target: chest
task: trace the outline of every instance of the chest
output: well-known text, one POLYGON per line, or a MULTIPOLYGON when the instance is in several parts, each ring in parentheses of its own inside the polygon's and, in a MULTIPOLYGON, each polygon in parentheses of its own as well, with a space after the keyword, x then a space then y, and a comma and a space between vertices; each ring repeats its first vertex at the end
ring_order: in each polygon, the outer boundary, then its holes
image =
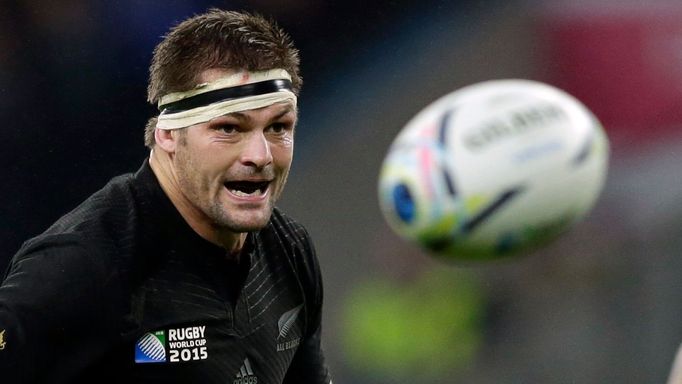
POLYGON ((254 383, 281 383, 305 332, 306 324, 306 309, 301 288, 293 269, 283 255, 255 253, 245 277, 219 270, 219 266, 182 262, 182 258, 170 257, 168 262, 148 276, 134 294, 132 315, 137 326, 135 331, 129 335, 126 367, 130 374, 131 382, 162 383, 188 382, 249 384, 254 383), (230 289, 236 285, 229 278, 239 279, 237 296, 230 289))

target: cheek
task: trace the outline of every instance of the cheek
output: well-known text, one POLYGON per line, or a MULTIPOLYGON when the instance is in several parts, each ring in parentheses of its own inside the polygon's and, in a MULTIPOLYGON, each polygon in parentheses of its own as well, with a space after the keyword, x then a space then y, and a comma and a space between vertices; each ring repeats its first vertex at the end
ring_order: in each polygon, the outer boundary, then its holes
POLYGON ((183 173, 185 178, 191 181, 197 188, 206 189, 206 185, 211 183, 211 181, 223 174, 222 168, 219 167, 220 162, 219 157, 208 153, 208 151, 190 151, 186 150, 177 153, 176 160, 178 169, 183 173))
POLYGON ((275 150, 279 150, 281 152, 281 156, 291 159, 293 155, 294 143, 293 133, 291 133, 283 137, 279 143, 277 143, 275 150))
POLYGON ((286 146, 278 146, 274 148, 271 148, 271 151, 275 165, 279 168, 289 168, 291 164, 293 157, 293 140, 290 145, 286 146))

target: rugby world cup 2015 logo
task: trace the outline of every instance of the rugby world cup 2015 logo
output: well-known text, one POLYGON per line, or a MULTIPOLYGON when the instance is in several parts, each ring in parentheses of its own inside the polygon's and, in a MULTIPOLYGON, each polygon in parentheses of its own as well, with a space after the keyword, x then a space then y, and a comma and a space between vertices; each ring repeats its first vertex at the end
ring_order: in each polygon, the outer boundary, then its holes
POLYGON ((164 331, 157 331, 152 333, 147 333, 137 341, 135 348, 135 363, 163 363, 167 361, 165 344, 166 340, 164 331))

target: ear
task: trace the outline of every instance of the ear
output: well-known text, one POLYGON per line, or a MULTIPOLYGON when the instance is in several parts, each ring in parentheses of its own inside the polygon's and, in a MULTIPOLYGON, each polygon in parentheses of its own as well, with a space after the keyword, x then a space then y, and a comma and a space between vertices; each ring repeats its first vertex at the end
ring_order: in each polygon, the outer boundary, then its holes
POLYGON ((164 151, 168 153, 174 153, 178 144, 178 136, 173 130, 169 130, 156 128, 154 133, 155 141, 158 147, 164 151))

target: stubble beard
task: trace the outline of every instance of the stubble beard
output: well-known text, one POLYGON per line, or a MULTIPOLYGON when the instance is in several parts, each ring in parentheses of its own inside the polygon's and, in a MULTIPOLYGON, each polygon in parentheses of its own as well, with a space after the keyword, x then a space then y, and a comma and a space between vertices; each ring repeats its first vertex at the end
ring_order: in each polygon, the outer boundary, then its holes
POLYGON ((254 220, 254 213, 242 213, 248 216, 246 220, 241 220, 230 213, 228 208, 221 202, 219 197, 225 187, 221 184, 215 194, 211 195, 211 183, 207 180, 202 180, 198 171, 197 163, 188 146, 187 131, 181 131, 179 138, 179 146, 184 150, 176 152, 176 174, 179 185, 189 202, 207 218, 211 221, 214 227, 220 231, 228 231, 236 233, 241 233, 254 231, 264 228, 269 222, 276 203, 280 196, 287 182, 290 169, 284 170, 277 185, 270 183, 270 194, 266 208, 258 211, 259 220, 254 220))
POLYGON ((206 213, 213 221, 213 225, 220 230, 226 230, 231 232, 240 233, 255 231, 261 229, 267 225, 274 205, 269 202, 265 212, 261 211, 257 212, 259 216, 264 215, 255 221, 255 217, 252 213, 247 220, 243 222, 232 217, 224 206, 217 201, 209 206, 206 213))
MULTIPOLYGON (((219 197, 224 186, 216 186, 217 190, 213 192, 209 181, 200 178, 193 158, 184 153, 176 159, 176 173, 179 185, 189 203, 205 216, 218 231, 227 231, 235 233, 241 233, 255 231, 261 229, 267 225, 275 205, 275 201, 280 193, 283 185, 276 190, 270 190, 271 195, 265 209, 260 209, 256 212, 231 212, 221 201, 219 197), (236 215, 246 216, 246 219, 241 219, 236 215)), ((286 181, 286 175, 282 182, 286 181)), ((269 187, 274 188, 274 184, 269 187)))

